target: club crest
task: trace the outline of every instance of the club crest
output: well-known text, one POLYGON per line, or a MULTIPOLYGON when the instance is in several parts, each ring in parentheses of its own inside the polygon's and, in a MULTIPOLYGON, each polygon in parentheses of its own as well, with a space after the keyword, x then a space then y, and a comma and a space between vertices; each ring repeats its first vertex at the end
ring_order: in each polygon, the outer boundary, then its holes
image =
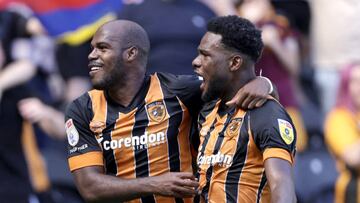
POLYGON ((146 108, 147 108, 148 115, 151 120, 156 122, 160 122, 163 121, 166 115, 166 109, 164 103, 161 101, 155 101, 157 102, 153 102, 149 104, 148 104, 146 108))
POLYGON ((233 137, 240 133, 240 128, 242 124, 243 119, 241 118, 235 118, 233 119, 232 119, 228 125, 226 130, 226 134, 231 137, 233 137))

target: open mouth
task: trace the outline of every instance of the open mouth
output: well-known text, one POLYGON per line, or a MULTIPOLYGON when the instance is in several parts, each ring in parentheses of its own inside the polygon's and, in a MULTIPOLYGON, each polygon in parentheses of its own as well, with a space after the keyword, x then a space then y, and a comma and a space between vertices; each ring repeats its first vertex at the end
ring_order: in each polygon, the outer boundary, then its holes
POLYGON ((102 64, 95 62, 90 62, 88 66, 90 69, 90 74, 94 74, 99 71, 103 69, 103 64, 102 64))
POLYGON ((202 90, 203 92, 205 84, 205 79, 204 78, 200 73, 196 72, 197 76, 198 74, 198 79, 203 82, 200 84, 200 90, 202 90))

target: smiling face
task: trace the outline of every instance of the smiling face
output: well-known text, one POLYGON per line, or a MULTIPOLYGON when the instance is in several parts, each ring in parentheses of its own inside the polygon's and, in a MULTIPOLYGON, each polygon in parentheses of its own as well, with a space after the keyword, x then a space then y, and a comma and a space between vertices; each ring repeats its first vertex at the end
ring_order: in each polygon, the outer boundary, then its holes
POLYGON ((205 102, 213 100, 222 96, 227 87, 230 82, 231 75, 228 69, 229 65, 229 53, 224 47, 221 42, 222 36, 220 35, 209 32, 207 32, 202 39, 198 48, 198 56, 193 60, 192 64, 196 73, 204 79, 200 87, 202 92, 202 98, 205 102))
POLYGON ((357 66, 353 68, 350 75, 349 88, 349 92, 355 106, 358 110, 359 112, 360 110, 360 65, 357 65, 357 66))
POLYGON ((121 81, 122 76, 124 71, 122 55, 123 49, 121 48, 121 44, 119 36, 116 37, 114 33, 109 29, 102 27, 95 34, 91 42, 91 46, 93 47, 92 52, 88 55, 90 72, 89 73, 93 87, 96 89, 108 89, 119 81, 121 81))

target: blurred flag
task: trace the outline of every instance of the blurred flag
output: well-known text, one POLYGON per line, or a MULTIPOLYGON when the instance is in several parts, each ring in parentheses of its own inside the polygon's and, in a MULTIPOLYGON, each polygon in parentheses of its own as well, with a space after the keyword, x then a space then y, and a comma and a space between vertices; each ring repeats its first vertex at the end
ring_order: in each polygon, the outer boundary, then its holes
POLYGON ((54 37, 63 42, 73 45, 78 45, 90 39, 100 25, 116 18, 116 14, 121 8, 121 0, 0 0, 0 5, 12 2, 19 2, 24 3, 31 8, 42 23, 50 36, 54 37))

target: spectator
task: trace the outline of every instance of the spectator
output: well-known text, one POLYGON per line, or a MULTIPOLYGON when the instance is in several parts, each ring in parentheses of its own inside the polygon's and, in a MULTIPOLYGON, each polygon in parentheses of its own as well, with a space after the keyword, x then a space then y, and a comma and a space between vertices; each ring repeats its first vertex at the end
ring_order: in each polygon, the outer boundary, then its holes
POLYGON ((295 33, 291 28, 288 20, 285 16, 277 14, 269 0, 246 0, 237 4, 240 17, 241 16, 247 18, 258 26, 262 31, 262 38, 265 45, 262 56, 256 66, 256 71, 271 79, 278 89, 281 104, 285 107, 287 112, 289 113, 296 127, 298 138, 297 147, 298 151, 302 151, 305 149, 307 142, 307 135, 305 127, 303 123, 302 117, 299 111, 300 101, 299 95, 302 95, 298 83, 300 67, 300 62, 299 47, 295 33))
POLYGON ((341 79, 338 97, 336 106, 330 112, 327 117, 325 125, 325 137, 329 148, 338 162, 338 169, 340 173, 335 188, 335 203, 346 203, 357 202, 360 194, 358 188, 360 180, 359 178, 360 160, 360 63, 356 63, 343 70, 341 74, 341 79))

